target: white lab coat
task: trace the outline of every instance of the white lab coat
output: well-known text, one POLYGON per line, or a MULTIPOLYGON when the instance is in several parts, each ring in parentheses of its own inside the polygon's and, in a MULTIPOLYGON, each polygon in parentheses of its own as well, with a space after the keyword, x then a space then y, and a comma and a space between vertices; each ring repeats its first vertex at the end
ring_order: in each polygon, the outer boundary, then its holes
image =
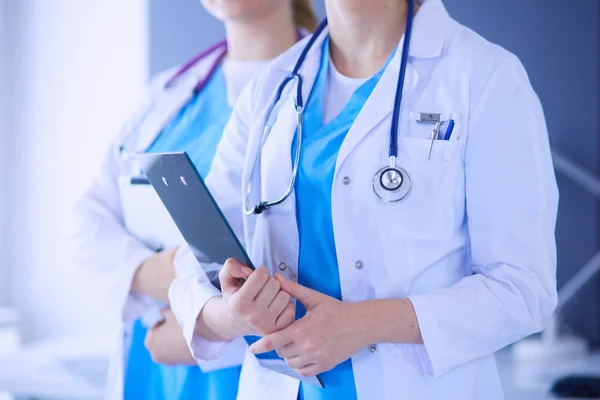
MULTIPOLYGON (((121 201, 119 179, 123 177, 139 176, 140 170, 134 161, 126 161, 117 155, 117 149, 125 142, 128 146, 128 152, 143 152, 153 141, 168 121, 172 119, 189 100, 198 81, 204 78, 212 66, 218 53, 214 53, 203 59, 179 78, 174 86, 165 91, 165 82, 175 74, 175 69, 159 74, 149 85, 146 100, 140 109, 124 127, 109 148, 99 173, 75 208, 76 227, 73 237, 77 264, 93 277, 93 282, 102 287, 107 296, 104 300, 115 317, 118 328, 115 333, 115 348, 111 358, 106 397, 110 399, 122 399, 124 370, 132 322, 144 315, 148 308, 155 305, 154 301, 143 295, 131 293, 132 279, 139 265, 155 252, 128 232, 124 224, 123 205, 121 201)), ((235 365, 239 361, 231 360, 225 365, 235 365)), ((236 358, 241 362, 239 354, 236 358)))
MULTIPOLYGON (((556 305, 556 254, 554 232, 558 197, 544 117, 539 101, 518 58, 451 19, 440 0, 426 0, 415 19, 401 113, 398 162, 412 177, 412 191, 404 201, 386 204, 376 197, 372 188, 373 174, 388 163, 389 130, 400 61, 399 50, 346 136, 339 152, 332 188, 332 214, 343 301, 354 302, 369 299, 410 298, 414 306, 425 345, 377 343, 374 353, 365 348, 351 357, 359 400, 438 399, 502 399, 503 395, 493 354, 498 350, 545 327, 556 305), (432 126, 416 122, 417 112, 434 112, 457 121, 450 141, 435 141, 430 160, 428 154, 432 126)), ((240 98, 222 140, 207 181, 229 221, 243 241, 254 263, 297 280, 298 238, 294 197, 259 216, 244 216, 239 187, 245 193, 269 106, 281 81, 291 72, 306 40, 281 56, 270 68, 251 83, 240 98)), ((183 248, 170 293, 171 305, 197 358, 217 357, 228 344, 209 342, 193 334, 195 319, 207 300, 219 293, 207 282, 187 249, 183 248)), ((293 107, 285 104, 264 148, 259 169, 252 182, 253 194, 248 205, 278 198, 284 193, 292 173, 291 147, 296 125, 293 107)), ((260 367, 250 352, 244 362, 238 399, 296 400, 298 381, 260 367)), ((304 79, 304 100, 308 98, 319 67, 321 44, 325 35, 319 37, 300 72, 304 79)))

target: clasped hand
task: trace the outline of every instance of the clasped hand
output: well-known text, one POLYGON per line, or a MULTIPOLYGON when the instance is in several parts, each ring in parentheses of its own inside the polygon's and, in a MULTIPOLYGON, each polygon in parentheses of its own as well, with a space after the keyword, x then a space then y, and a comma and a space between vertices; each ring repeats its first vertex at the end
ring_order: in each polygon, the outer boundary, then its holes
POLYGON ((268 268, 262 267, 254 271, 235 260, 228 260, 220 274, 220 278, 224 300, 231 318, 236 322, 240 336, 251 334, 264 336, 250 347, 250 351, 257 354, 275 350, 286 363, 302 376, 312 376, 329 370, 349 358, 368 343, 364 343, 359 314, 352 303, 344 303, 336 299, 305 287, 278 275, 274 278, 270 277, 268 268), (292 297, 301 302, 307 311, 304 317, 295 321, 292 297))

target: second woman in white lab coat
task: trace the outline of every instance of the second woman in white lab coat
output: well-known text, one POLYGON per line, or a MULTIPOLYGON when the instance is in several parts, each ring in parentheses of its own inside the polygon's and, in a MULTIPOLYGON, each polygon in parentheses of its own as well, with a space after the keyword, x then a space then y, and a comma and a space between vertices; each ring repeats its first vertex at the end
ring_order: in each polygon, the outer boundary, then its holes
MULTIPOLYGON (((187 151, 201 175, 207 175, 217 145, 236 99, 249 80, 271 60, 288 48, 316 24, 310 3, 306 0, 203 0, 204 7, 225 23, 227 40, 214 46, 178 68, 162 73, 152 82, 146 103, 118 137, 109 152, 98 176, 76 207, 77 225, 76 239, 78 262, 107 293, 107 302, 119 323, 118 344, 112 359, 107 394, 110 399, 216 399, 223 400, 236 398, 240 356, 222 364, 231 368, 202 372, 195 364, 183 339, 180 327, 168 307, 163 309, 164 323, 147 322, 147 316, 168 305, 167 290, 173 277, 173 249, 160 250, 166 242, 155 243, 150 231, 160 231, 163 220, 152 209, 149 215, 137 215, 146 227, 139 228, 133 214, 144 209, 151 198, 135 196, 138 192, 154 194, 149 185, 140 184, 140 169, 130 157, 135 152, 187 151)), ((169 247, 181 245, 176 236, 173 242, 167 242, 169 247)))
POLYGON ((411 177, 410 193, 401 201, 385 202, 375 194, 377 170, 390 165, 390 138, 408 9, 406 0, 325 0, 330 27, 318 36, 298 73, 303 79, 304 118, 298 173, 291 197, 259 215, 243 213, 244 208, 280 198, 289 186, 298 145, 296 81, 290 84, 276 110, 277 118, 268 117, 279 84, 291 74, 307 43, 306 39, 284 54, 243 92, 220 144, 207 183, 257 266, 267 266, 252 272, 231 259, 221 271, 222 294, 212 287, 186 248, 177 255, 177 276, 170 289, 170 301, 197 358, 216 358, 238 335, 265 335, 252 346, 244 361, 238 399, 291 400, 503 399, 493 352, 544 328, 556 305, 554 230, 558 197, 542 107, 518 58, 451 19, 441 0, 425 0, 416 13, 399 115, 397 164, 411 177), (326 388, 317 388, 260 366, 253 354, 274 350, 303 376, 321 375, 326 388), (296 319, 291 325, 287 297, 297 298, 296 319), (267 121, 275 123, 261 147, 267 121), (247 203, 239 196, 252 186, 247 203))

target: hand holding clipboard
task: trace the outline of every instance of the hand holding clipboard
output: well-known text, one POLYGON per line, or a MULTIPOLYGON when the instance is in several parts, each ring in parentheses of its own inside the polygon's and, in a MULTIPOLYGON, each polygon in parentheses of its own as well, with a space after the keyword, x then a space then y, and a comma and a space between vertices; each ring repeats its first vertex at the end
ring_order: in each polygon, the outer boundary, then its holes
MULTIPOLYGON (((220 273, 230 275, 230 268, 237 268, 241 271, 241 267, 230 260, 226 271, 221 268, 229 259, 238 260, 250 269, 255 269, 246 251, 232 229, 215 200, 186 153, 138 154, 136 157, 158 195, 213 285, 221 289, 220 273)), ((322 382, 319 377, 304 377, 299 374, 273 351, 256 356, 261 366, 323 388, 322 382)), ((233 296, 239 293, 237 306, 229 304, 235 308, 249 306, 245 301, 262 282, 270 279, 267 268, 261 268, 251 273, 246 271, 247 282, 239 286, 233 296)), ((245 336, 249 345, 255 342, 261 337, 253 336, 245 336)), ((236 286, 226 287, 225 291, 231 291, 236 286)), ((236 280, 245 276, 232 275, 236 280)), ((223 276, 223 282, 228 282, 229 277, 223 276)), ((289 295, 286 293, 287 301, 281 303, 289 303, 289 295)), ((254 301, 264 301, 257 297, 254 301)), ((287 304, 282 311, 287 310, 287 304)), ((224 298, 229 294, 223 293, 224 298)))

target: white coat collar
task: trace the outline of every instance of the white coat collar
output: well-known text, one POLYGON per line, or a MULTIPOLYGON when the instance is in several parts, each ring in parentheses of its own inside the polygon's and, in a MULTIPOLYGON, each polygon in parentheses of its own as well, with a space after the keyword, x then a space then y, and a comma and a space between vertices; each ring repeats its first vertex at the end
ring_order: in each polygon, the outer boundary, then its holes
MULTIPOLYGON (((439 57, 442 53, 449 26, 452 21, 441 0, 425 0, 415 17, 409 54, 410 56, 406 72, 405 83, 402 99, 406 99, 416 87, 419 80, 419 74, 410 61, 415 58, 426 59, 439 57)), ((336 164, 336 174, 349 154, 368 133, 392 112, 395 92, 389 88, 396 87, 404 36, 400 42, 394 58, 390 63, 373 92, 365 104, 364 109, 369 112, 360 112, 341 147, 336 164), (381 104, 389 104, 389 107, 382 107, 381 104)), ((310 50, 302 67, 299 72, 303 79, 303 97, 305 104, 308 99, 318 72, 323 41, 327 37, 329 30, 325 29, 323 33, 318 37, 310 50)), ((285 53, 280 60, 279 69, 288 74, 292 72, 299 55, 306 45, 310 38, 305 38, 294 46, 292 50, 285 53)), ((284 126, 282 131, 290 134, 278 136, 277 143, 285 148, 290 148, 294 133, 293 113, 286 117, 290 125, 286 131, 284 126)))
POLYGON ((424 59, 440 57, 448 32, 449 27, 452 20, 441 0, 426 0, 421 6, 415 17, 411 42, 411 48, 409 53, 411 57, 424 59))

